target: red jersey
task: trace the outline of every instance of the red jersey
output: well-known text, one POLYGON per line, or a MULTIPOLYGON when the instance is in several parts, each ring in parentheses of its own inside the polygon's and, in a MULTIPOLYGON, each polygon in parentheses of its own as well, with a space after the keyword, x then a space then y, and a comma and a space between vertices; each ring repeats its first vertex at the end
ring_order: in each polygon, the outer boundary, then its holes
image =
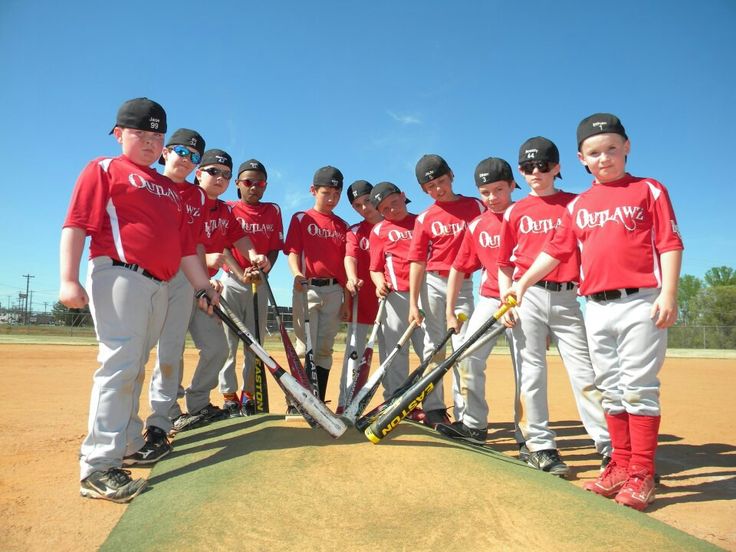
POLYGON ((186 226, 185 210, 173 182, 153 169, 135 164, 125 156, 113 158, 98 158, 90 162, 83 170, 76 183, 63 227, 81 228, 91 237, 90 250, 90 260, 104 255, 126 263, 139 265, 161 280, 169 280, 177 273, 182 257, 195 254, 195 244, 186 226))
POLYGON ((288 229, 284 247, 284 254, 296 253, 300 258, 300 265, 306 278, 336 278, 343 287, 346 282, 344 264, 346 237, 348 226, 346 222, 332 213, 326 214, 311 209, 305 212, 298 212, 293 215, 288 229))
POLYGON ((482 267, 481 279, 479 291, 481 296, 495 298, 499 298, 500 294, 498 282, 498 257, 500 242, 500 235, 503 218, 503 213, 496 213, 489 210, 470 222, 466 228, 461 246, 453 265, 456 270, 469 274, 482 267))
POLYGON ((417 217, 413 233, 413 237, 409 254, 409 261, 426 262, 426 271, 450 272, 449 271, 461 245, 463 232, 467 224, 479 215, 484 212, 486 208, 480 200, 459 195, 459 199, 451 202, 436 202, 417 217))
MULTIPOLYGON (((575 194, 560 191, 552 195, 541 197, 531 195, 513 204, 505 211, 501 231, 501 238, 497 264, 502 267, 514 267, 512 279, 517 281, 526 272, 543 248, 548 238, 559 224, 566 210, 567 204, 575 198, 575 194)), ((554 282, 579 282, 579 254, 575 252, 542 279, 554 282)))
POLYGON ((581 260, 581 276, 580 295, 588 295, 611 289, 661 287, 660 254, 669 251, 684 249, 674 213, 666 188, 656 180, 636 177, 627 174, 623 179, 603 184, 595 184, 569 204, 561 224, 543 250, 553 257, 562 260, 579 251, 581 260))
POLYGON ((185 212, 186 223, 192 238, 196 242, 201 241, 200 237, 202 233, 203 215, 207 198, 206 194, 199 186, 185 182, 180 183, 175 183, 176 188, 181 198, 185 212))
MULTIPOLYGON (((204 245, 206 253, 220 253, 226 248, 233 249, 233 244, 237 241, 245 237, 245 233, 233 214, 231 208, 225 202, 218 199, 213 199, 207 198, 204 209, 202 226, 201 243, 204 245)), ((209 269, 209 273, 210 277, 217 273, 218 269, 209 269)))
MULTIPOLYGON (((235 217, 241 226, 246 236, 250 238, 256 253, 266 255, 273 250, 280 251, 283 247, 283 228, 280 207, 274 203, 260 202, 254 206, 241 201, 228 202, 235 217)), ((242 268, 251 265, 250 261, 242 256, 238 250, 232 250, 233 255, 242 268)), ((226 271, 228 267, 223 267, 226 271)))
POLYGON ((376 224, 373 228, 370 235, 370 271, 383 272, 386 282, 390 283, 392 289, 396 291, 409 291, 409 276, 410 270, 409 251, 411 244, 417 215, 409 213, 405 218, 399 221, 392 221, 384 220, 376 224))
POLYGON ((351 226, 346 236, 346 256, 355 258, 357 262, 357 274, 359 279, 363 280, 364 284, 358 292, 358 322, 365 324, 374 323, 378 309, 378 302, 376 294, 376 289, 370 277, 370 272, 369 268, 370 262, 369 237, 374 225, 364 220, 351 226))

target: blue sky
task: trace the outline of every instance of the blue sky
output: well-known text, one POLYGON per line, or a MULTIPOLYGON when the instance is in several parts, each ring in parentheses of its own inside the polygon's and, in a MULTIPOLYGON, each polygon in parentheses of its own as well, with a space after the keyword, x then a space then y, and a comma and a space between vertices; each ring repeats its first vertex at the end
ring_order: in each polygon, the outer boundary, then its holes
MULTIPOLYGON (((712 266, 736 266, 736 239, 730 225, 736 200, 732 174, 736 37, 736 3, 731 0, 608 3, 527 1, 523 3, 490 1, 248 2, 66 2, 4 0, 0 6, 0 100, 4 112, 0 148, 4 160, 4 197, 0 227, 0 301, 3 307, 25 289, 24 274, 32 274, 34 309, 58 300, 58 237, 72 188, 80 169, 93 157, 119 154, 119 146, 108 134, 119 105, 128 98, 148 95, 167 109, 170 132, 182 126, 200 130, 209 146, 228 150, 237 163, 255 156, 269 168, 267 199, 282 205, 285 227, 294 212, 312 206, 308 187, 315 169, 328 163, 341 168, 347 182, 391 180, 406 190, 416 213, 430 204, 414 179, 414 164, 423 153, 441 153, 455 171, 457 192, 476 195, 472 174, 478 161, 491 155, 506 158, 513 166, 521 142, 538 134, 556 141, 562 156, 563 190, 581 193, 591 181, 576 159, 575 129, 580 119, 596 111, 618 113, 633 143, 628 168, 635 175, 655 177, 668 186, 686 245, 683 272, 701 276, 712 266)), ((279 259, 272 281, 280 304, 289 304, 291 279, 283 256, 279 259)), ((352 223, 358 219, 343 197, 336 213, 352 223)), ((236 199, 233 185, 223 198, 236 199)))

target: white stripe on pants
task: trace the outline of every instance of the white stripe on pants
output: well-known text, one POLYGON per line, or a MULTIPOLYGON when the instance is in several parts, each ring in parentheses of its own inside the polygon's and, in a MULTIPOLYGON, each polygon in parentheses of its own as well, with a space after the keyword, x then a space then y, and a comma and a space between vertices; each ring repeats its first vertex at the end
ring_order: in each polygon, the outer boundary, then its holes
POLYGON ((88 433, 82 444, 80 454, 80 479, 84 479, 94 471, 104 471, 112 467, 121 467, 123 457, 138 451, 145 444, 142 436, 143 424, 138 414, 140 396, 145 373, 145 363, 160 334, 166 313, 168 286, 164 283, 159 283, 126 268, 112 266, 110 257, 98 257, 90 261, 86 288, 89 294, 91 311, 99 344, 98 359, 100 366, 93 377, 88 424, 88 433))
POLYGON ((531 452, 556 448, 555 434, 549 425, 546 349, 548 334, 557 338, 559 352, 566 368, 582 423, 600 454, 611 454, 610 439, 602 408, 602 395, 595 383, 595 374, 590 360, 584 324, 575 289, 556 292, 533 286, 526 291, 521 307, 515 309, 518 321, 512 330, 520 376, 520 390, 522 405, 522 418, 520 425, 528 448, 531 452))

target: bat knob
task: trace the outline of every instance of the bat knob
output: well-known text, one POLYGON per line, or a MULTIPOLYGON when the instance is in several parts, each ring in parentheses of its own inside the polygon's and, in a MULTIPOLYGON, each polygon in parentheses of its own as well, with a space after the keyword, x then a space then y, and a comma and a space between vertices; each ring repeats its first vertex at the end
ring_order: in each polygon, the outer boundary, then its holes
POLYGON ((357 356, 357 351, 352 351, 350 355, 350 359, 355 360, 357 359, 358 355, 357 356))

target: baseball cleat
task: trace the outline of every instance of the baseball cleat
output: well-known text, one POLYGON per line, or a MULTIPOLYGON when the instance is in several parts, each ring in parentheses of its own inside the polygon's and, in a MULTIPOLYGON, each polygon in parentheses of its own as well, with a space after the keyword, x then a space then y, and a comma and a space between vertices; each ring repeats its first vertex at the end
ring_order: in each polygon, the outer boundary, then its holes
POLYGON ((615 497, 615 501, 619 504, 639 511, 643 511, 650 504, 655 500, 655 484, 653 476, 649 473, 645 471, 632 471, 624 485, 615 497))
POLYGON ((545 472, 561 477, 567 476, 569 472, 569 468, 561 459, 559 453, 556 449, 547 449, 539 451, 531 452, 527 463, 530 466, 545 472))
POLYGON ((616 462, 611 461, 605 468, 596 480, 585 483, 584 488, 586 490, 607 498, 612 498, 618 494, 628 479, 628 474, 626 469, 617 465, 616 462))
POLYGON ((118 503, 125 503, 130 501, 143 491, 147 486, 147 481, 144 479, 139 479, 133 480, 130 476, 131 471, 118 468, 110 468, 105 471, 95 471, 86 478, 81 481, 80 490, 80 495, 85 498, 102 499, 118 503))
POLYGON ((152 426, 147 429, 145 436, 146 441, 143 447, 138 451, 123 458, 123 466, 147 465, 155 463, 170 453, 173 449, 168 439, 165 431, 155 426, 152 426))
POLYGON ((237 401, 229 400, 225 400, 223 405, 223 409, 226 413, 229 418, 232 418, 241 416, 240 407, 240 403, 237 401))
POLYGON ((435 429, 438 424, 450 425, 451 423, 448 415, 446 409, 437 409, 424 412, 425 416, 423 422, 426 425, 435 429))
POLYGON ((449 425, 442 423, 437 424, 436 429, 438 432, 448 437, 455 439, 467 441, 474 444, 485 445, 488 433, 487 429, 474 429, 467 426, 462 421, 456 421, 449 425))

